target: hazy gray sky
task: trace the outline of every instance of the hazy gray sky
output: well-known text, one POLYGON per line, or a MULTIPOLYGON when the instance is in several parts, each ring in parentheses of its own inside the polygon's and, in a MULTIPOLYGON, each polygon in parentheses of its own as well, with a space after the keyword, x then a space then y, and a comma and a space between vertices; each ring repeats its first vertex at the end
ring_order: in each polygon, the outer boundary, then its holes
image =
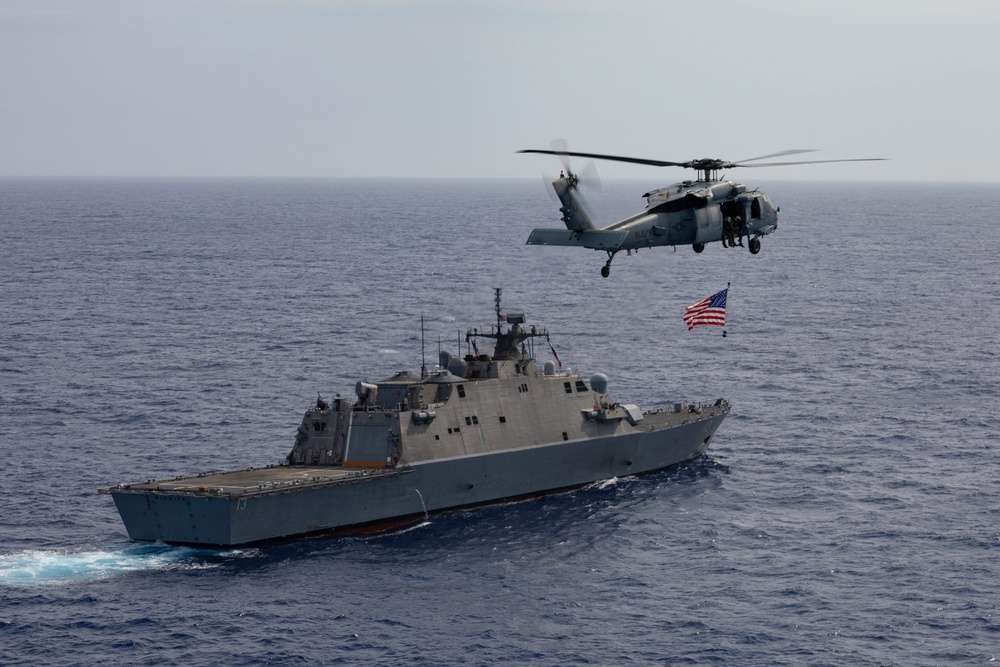
MULTIPOLYGON (((713 157, 736 160, 788 149, 817 148, 816 158, 887 157, 887 162, 754 170, 754 178, 1000 181, 1000 3, 995 0, 675 1, 513 0, 240 0, 0 0, 0 175, 231 176, 436 176, 533 177, 559 168, 542 156, 513 155, 518 148, 544 148, 560 137, 576 150, 672 160, 713 157)), ((651 177, 650 168, 601 163, 602 177, 651 177)), ((659 169, 667 181, 685 177, 678 169, 659 169)))

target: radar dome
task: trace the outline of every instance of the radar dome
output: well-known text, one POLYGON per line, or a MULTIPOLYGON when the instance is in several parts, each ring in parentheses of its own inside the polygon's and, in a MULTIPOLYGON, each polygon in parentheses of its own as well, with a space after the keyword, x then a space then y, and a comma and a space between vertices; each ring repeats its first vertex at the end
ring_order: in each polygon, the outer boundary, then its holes
POLYGON ((466 377, 467 371, 467 365, 465 361, 457 357, 455 358, 451 358, 448 364, 448 369, 452 374, 462 378, 466 377))
POLYGON ((544 363, 544 375, 549 376, 554 375, 556 366, 554 361, 549 360, 544 363))
POLYGON ((609 380, 607 376, 602 373, 595 373, 590 379, 591 389, 597 393, 602 394, 606 394, 609 380))

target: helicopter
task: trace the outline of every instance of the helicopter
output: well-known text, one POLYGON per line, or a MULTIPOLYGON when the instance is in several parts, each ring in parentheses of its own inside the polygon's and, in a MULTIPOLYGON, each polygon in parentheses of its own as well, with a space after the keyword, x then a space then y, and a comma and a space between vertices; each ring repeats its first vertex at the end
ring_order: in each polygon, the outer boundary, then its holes
POLYGON ((658 246, 691 245, 695 253, 702 253, 708 243, 722 241, 723 246, 732 245, 738 235, 740 247, 745 234, 749 253, 757 255, 761 248, 760 238, 777 230, 779 208, 775 206, 767 195, 758 189, 749 190, 745 185, 720 179, 719 171, 741 167, 761 167, 880 160, 885 158, 871 158, 773 162, 748 164, 756 161, 816 151, 812 149, 789 150, 733 162, 709 157, 679 162, 560 150, 525 149, 516 152, 556 155, 562 159, 564 170, 551 185, 562 206, 560 210, 566 229, 535 228, 527 240, 528 245, 574 246, 606 251, 608 258, 601 270, 602 277, 609 277, 611 262, 617 253, 624 249, 630 256, 633 250, 658 246), (596 226, 577 195, 582 179, 570 169, 569 159, 575 157, 632 163, 658 167, 672 166, 693 169, 697 174, 696 181, 687 180, 642 194, 647 201, 645 209, 600 229, 596 226))

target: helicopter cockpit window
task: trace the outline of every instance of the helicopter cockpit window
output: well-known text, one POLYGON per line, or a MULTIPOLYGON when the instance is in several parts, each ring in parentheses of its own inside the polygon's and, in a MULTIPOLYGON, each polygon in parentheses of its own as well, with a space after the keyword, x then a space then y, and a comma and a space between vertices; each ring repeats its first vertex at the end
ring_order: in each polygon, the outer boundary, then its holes
POLYGON ((759 198, 753 198, 751 204, 750 210, 750 214, 752 219, 761 219, 761 206, 759 198))

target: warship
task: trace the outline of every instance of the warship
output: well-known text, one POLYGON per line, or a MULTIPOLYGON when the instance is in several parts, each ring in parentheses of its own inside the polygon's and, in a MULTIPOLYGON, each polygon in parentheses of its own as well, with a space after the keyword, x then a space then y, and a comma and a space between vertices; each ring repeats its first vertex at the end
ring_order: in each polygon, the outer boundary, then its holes
POLYGON ((328 533, 389 529, 419 520, 434 512, 529 497, 578 487, 601 480, 655 471, 701 456, 731 407, 727 399, 675 404, 649 411, 610 398, 607 375, 596 373, 588 380, 547 360, 540 368, 535 361, 536 340, 545 339, 557 361, 546 329, 526 324, 524 314, 501 313, 499 288, 495 294, 497 323, 488 330, 469 329, 465 336, 469 354, 456 356, 441 351, 438 367, 428 371, 424 363, 419 376, 403 370, 379 382, 357 382, 354 399, 319 397, 305 412, 290 452, 276 465, 112 486, 98 491, 112 497, 131 539, 216 547, 266 543, 328 533), (494 340, 493 354, 480 354, 476 339, 494 340))

